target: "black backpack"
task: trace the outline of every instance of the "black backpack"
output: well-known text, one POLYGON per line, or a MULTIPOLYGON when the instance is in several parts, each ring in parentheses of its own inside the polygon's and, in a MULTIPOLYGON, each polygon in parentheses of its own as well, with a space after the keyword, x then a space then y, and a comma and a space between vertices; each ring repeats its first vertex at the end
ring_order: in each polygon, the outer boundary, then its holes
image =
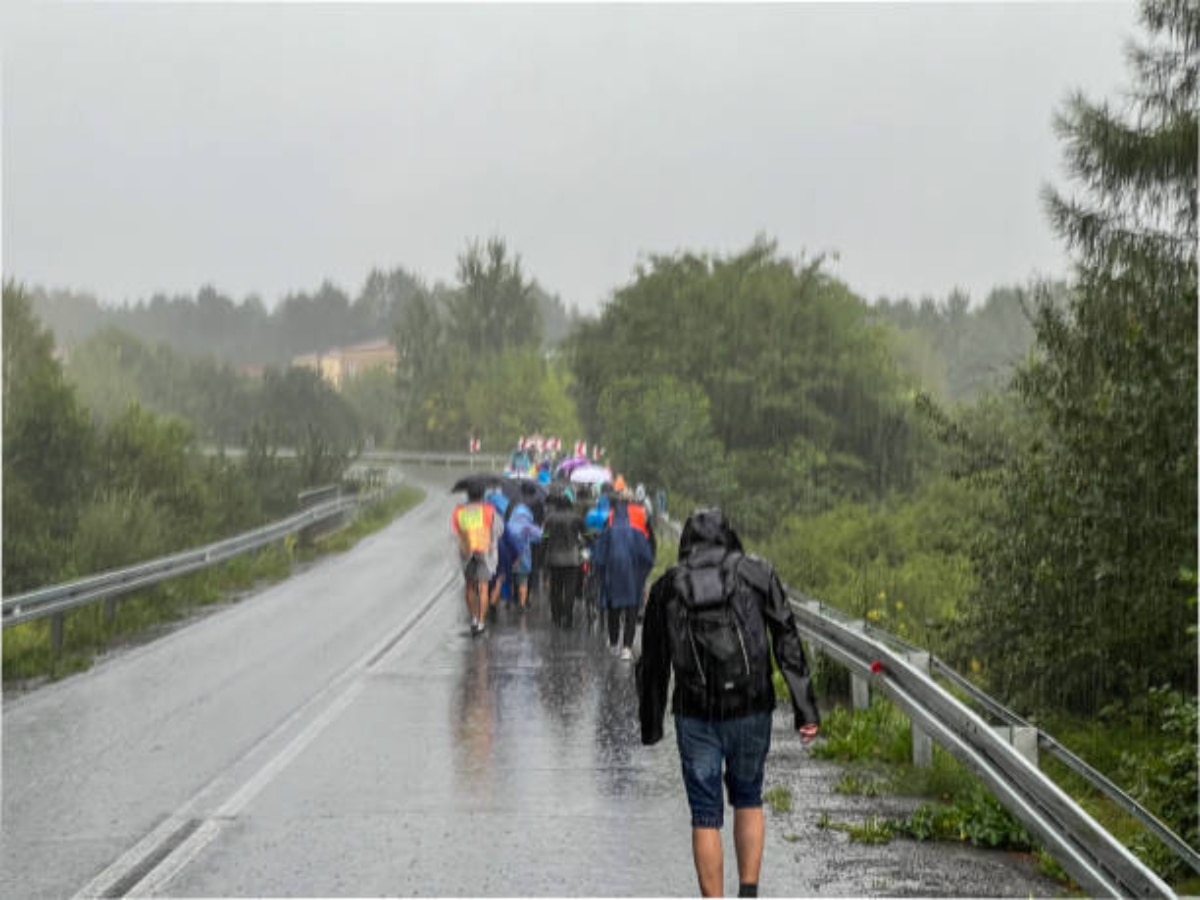
POLYGON ((674 576, 676 592, 681 601, 678 607, 682 621, 678 630, 683 646, 676 647, 674 663, 677 669, 693 676, 703 687, 706 694, 713 698, 746 692, 753 684, 757 642, 748 632, 747 623, 741 620, 738 607, 732 600, 741 583, 737 570, 744 556, 738 552, 727 553, 720 565, 693 567, 683 564, 676 567, 674 576))

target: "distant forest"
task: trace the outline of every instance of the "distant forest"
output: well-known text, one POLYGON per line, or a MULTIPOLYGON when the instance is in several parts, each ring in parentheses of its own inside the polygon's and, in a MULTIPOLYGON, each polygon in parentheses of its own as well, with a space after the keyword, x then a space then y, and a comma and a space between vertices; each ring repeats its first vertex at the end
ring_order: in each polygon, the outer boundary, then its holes
MULTIPOLYGON (((128 306, 107 304, 90 293, 24 284, 36 318, 52 333, 61 354, 68 356, 99 332, 114 328, 153 347, 162 344, 183 356, 206 359, 236 368, 286 366, 297 356, 379 338, 393 340, 414 298, 422 295, 444 309, 456 288, 439 282, 431 288, 403 265, 387 271, 372 269, 355 298, 328 280, 313 291, 287 294, 269 310, 257 295, 237 301, 210 284, 194 294, 156 295, 128 306)), ((959 289, 942 298, 882 298, 866 307, 870 320, 889 327, 894 360, 939 401, 975 400, 982 392, 1002 386, 1034 342, 1027 292, 1016 286, 995 288, 979 303, 959 289)), ((596 318, 567 307, 559 296, 547 293, 534 279, 529 287, 540 315, 543 351, 554 351, 581 323, 596 318)), ((1053 288, 1062 297, 1066 288, 1060 284, 1053 288)))
MULTIPOLYGON (((162 343, 185 355, 211 358, 235 367, 287 366, 296 356, 375 339, 391 339, 413 298, 423 294, 444 303, 454 289, 440 282, 431 287, 402 265, 387 271, 375 269, 368 273, 357 296, 351 297, 343 288, 327 280, 312 292, 288 293, 269 310, 261 298, 253 295, 238 302, 214 285, 205 285, 195 294, 157 294, 128 306, 107 304, 90 293, 26 285, 36 316, 55 336, 59 349, 73 349, 97 332, 111 326, 152 345, 162 343)), ((576 314, 567 310, 561 299, 532 282, 528 287, 540 313, 543 339, 548 348, 558 344, 566 335, 576 314)))

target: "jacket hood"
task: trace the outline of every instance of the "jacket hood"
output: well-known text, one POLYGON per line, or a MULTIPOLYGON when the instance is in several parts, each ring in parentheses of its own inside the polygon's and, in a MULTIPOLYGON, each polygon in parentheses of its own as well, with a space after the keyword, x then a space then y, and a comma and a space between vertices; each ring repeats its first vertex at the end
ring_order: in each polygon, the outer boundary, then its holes
POLYGON ((683 526, 680 540, 678 556, 679 562, 684 562, 690 557, 717 555, 723 557, 726 552, 744 550, 739 537, 725 519, 721 510, 715 507, 694 510, 683 526))

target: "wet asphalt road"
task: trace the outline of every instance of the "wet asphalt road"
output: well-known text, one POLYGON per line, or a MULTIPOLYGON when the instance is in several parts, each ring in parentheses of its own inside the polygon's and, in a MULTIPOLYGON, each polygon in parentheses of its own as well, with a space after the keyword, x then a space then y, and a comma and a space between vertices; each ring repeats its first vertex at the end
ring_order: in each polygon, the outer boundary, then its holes
MULTIPOLYGON (((76 892, 170 896, 694 896, 687 812, 670 723, 663 743, 648 749, 639 744, 631 664, 611 657, 602 638, 577 623, 571 632, 556 631, 539 596, 527 614, 502 607, 485 637, 471 638, 445 526, 453 500, 434 487, 427 502, 355 550, 92 672, 4 705, 4 809, 0 891, 5 896, 73 896, 76 892)), ((837 766, 808 758, 780 710, 766 783, 791 789, 795 811, 769 815, 762 894, 776 896, 1031 896, 1057 893, 1056 886, 1029 873, 1026 862, 1001 854, 903 841, 856 846, 842 833, 816 827, 821 814, 846 822, 899 810, 910 801, 836 795, 837 766)), ((731 829, 725 827, 727 890, 736 892, 731 829)))

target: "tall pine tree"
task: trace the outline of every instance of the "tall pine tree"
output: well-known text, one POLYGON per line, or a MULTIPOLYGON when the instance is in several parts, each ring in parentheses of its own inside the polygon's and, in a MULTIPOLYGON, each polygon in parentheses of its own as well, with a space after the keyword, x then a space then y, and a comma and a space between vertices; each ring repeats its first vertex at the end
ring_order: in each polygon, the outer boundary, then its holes
POLYGON ((982 588, 970 615, 977 654, 1003 693, 1032 707, 1090 714, 1164 684, 1196 692, 1195 586, 1197 539, 1197 73, 1200 68, 1200 7, 1195 0, 1144 0, 1141 15, 1147 38, 1128 52, 1133 85, 1120 109, 1073 95, 1055 123, 1079 189, 1072 197, 1048 188, 1043 195, 1050 219, 1074 255, 1073 289, 1066 309, 1043 304, 1036 317, 1037 353, 1014 382, 1037 424, 1039 437, 1009 468, 1004 478, 1005 520, 998 523, 995 542, 981 558, 982 588))

